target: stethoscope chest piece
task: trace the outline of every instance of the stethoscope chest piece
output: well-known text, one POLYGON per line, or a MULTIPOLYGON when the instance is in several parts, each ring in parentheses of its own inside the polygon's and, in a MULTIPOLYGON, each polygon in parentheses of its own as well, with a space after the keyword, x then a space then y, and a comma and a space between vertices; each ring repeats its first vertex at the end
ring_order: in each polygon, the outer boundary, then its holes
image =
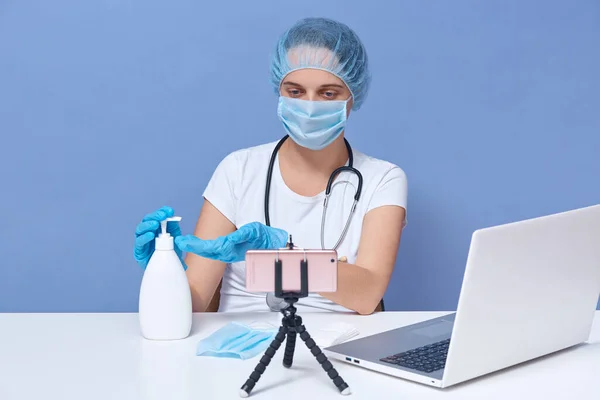
POLYGON ((285 300, 281 298, 277 298, 274 293, 267 293, 266 298, 266 302, 270 310, 276 312, 280 312, 280 311, 285 309, 288 305, 285 301, 285 300))

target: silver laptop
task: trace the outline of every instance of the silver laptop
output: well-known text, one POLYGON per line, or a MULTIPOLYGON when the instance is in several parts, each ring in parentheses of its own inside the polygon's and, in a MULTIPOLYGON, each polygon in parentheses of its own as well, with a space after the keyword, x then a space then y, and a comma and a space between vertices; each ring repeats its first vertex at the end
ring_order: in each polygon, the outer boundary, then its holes
POLYGON ((450 386, 570 347, 588 340, 600 293, 600 204, 570 211, 478 230, 473 232, 456 313, 354 340, 323 349, 328 357, 387 374, 441 388, 450 386))

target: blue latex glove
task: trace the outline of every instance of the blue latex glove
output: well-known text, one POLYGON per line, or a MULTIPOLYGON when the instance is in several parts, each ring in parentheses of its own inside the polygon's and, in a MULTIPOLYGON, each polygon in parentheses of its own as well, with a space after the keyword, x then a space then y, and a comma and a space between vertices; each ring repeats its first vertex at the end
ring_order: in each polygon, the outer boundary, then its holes
MULTIPOLYGON (((143 269, 145 269, 155 249, 155 237, 159 234, 161 221, 174 215, 174 211, 171 207, 165 206, 145 216, 136 228, 136 236, 134 250, 134 258, 143 269)), ((170 220, 167 224, 167 232, 175 238, 181 236, 181 230, 178 222, 170 220)), ((174 245, 174 249, 182 262, 184 269, 188 269, 183 260, 182 251, 174 245)))
POLYGON ((284 247, 287 243, 288 235, 286 231, 276 228, 269 227, 259 222, 253 222, 242 226, 234 232, 226 236, 223 236, 213 240, 204 240, 192 235, 179 236, 175 240, 176 245, 182 250, 188 252, 207 258, 222 261, 228 263, 243 261, 248 250, 276 249, 284 247))

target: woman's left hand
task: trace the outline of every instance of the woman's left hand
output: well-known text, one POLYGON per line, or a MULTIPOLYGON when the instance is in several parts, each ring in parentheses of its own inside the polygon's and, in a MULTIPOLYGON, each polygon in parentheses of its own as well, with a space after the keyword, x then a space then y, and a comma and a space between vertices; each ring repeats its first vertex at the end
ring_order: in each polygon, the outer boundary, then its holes
POLYGON ((276 249, 285 247, 288 237, 288 233, 281 229, 269 227, 259 222, 253 222, 242 226, 234 232, 228 235, 211 240, 204 240, 192 235, 179 236, 175 238, 175 243, 177 247, 183 251, 189 252, 205 258, 217 260, 228 263, 243 261, 248 250, 276 249))

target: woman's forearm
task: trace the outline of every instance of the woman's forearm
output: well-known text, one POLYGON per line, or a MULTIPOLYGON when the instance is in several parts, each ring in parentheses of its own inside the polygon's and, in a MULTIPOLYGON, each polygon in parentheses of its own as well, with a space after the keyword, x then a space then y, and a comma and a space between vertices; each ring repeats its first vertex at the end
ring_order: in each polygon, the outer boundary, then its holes
POLYGON ((320 293, 320 295, 336 303, 363 315, 371 314, 376 308, 385 293, 389 279, 378 275, 367 269, 354 264, 350 264, 345 262, 338 262, 338 276, 337 291, 332 293, 320 293))
MULTIPOLYGON (((205 312, 210 303, 221 280, 226 267, 226 263, 216 260, 205 258, 192 253, 187 253, 185 260, 188 267, 186 273, 189 283, 192 295, 192 304, 194 312, 205 312)), ((237 228, 206 199, 201 210, 200 215, 193 234, 199 238, 208 240, 224 236, 234 231, 237 228)))
POLYGON ((370 211, 363 220, 363 229, 355 264, 346 263, 343 256, 338 263, 338 284, 336 293, 321 293, 322 296, 360 314, 369 314, 374 311, 384 295, 392 275, 400 242, 405 214, 404 208, 395 206, 382 206, 370 211))
POLYGON ((186 264, 188 267, 186 273, 189 282, 192 298, 192 304, 193 312, 205 312, 210 304, 213 297, 225 270, 226 264, 222 262, 204 258, 188 253, 185 259, 186 264))

